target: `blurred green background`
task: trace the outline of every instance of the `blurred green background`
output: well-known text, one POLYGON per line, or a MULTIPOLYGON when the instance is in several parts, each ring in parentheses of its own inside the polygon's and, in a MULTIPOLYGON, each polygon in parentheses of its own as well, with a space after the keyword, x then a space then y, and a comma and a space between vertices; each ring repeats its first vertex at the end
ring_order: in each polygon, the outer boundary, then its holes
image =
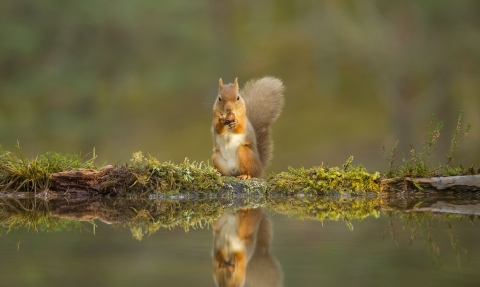
POLYGON ((335 166, 341 165, 350 155, 369 169, 385 170, 388 164, 383 160, 382 147, 391 148, 398 139, 400 149, 408 154, 410 142, 419 149, 432 114, 445 123, 438 150, 438 160, 442 162, 460 111, 465 110, 464 118, 474 126, 457 155, 455 164, 469 165, 480 161, 479 143, 480 131, 480 1, 339 1, 248 0, 240 1, 184 1, 119 0, 115 1, 6 0, 0 2, 0 143, 5 150, 14 151, 18 139, 24 156, 32 157, 47 151, 88 154, 95 147, 99 163, 126 163, 134 152, 140 150, 164 161, 182 161, 186 157, 196 161, 210 160, 212 145, 210 130, 212 105, 216 95, 218 78, 231 83, 237 76, 241 85, 249 79, 269 75, 281 78, 286 86, 286 104, 283 114, 274 125, 275 157, 268 172, 286 170, 288 166, 307 167, 325 162, 335 166))

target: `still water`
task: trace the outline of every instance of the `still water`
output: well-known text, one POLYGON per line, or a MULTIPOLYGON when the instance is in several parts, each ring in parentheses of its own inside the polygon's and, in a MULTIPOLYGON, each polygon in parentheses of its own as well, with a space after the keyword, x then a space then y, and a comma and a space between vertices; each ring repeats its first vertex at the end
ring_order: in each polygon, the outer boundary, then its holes
MULTIPOLYGON (((0 286, 216 286, 216 282, 244 282, 248 286, 480 286, 480 231, 476 211, 458 212, 459 208, 433 212, 423 203, 432 199, 417 200, 416 205, 406 204, 402 210, 399 203, 385 205, 386 199, 296 199, 288 204, 283 201, 254 203, 248 208, 240 208, 232 201, 229 205, 209 203, 208 208, 182 210, 183 203, 179 201, 130 202, 107 199, 77 202, 73 200, 49 203, 20 199, 0 199, 0 211, 2 231, 0 239, 0 286), (202 212, 201 219, 195 217, 196 212, 202 212), (112 207, 119 212, 112 215, 112 207), (139 209, 150 204, 146 210, 139 209), (340 208, 338 202, 345 202, 340 208), (164 220, 158 217, 165 214, 164 220)), ((462 206, 477 206, 479 201, 470 199, 462 206)), ((447 199, 433 200, 446 206, 447 199)), ((450 199, 454 204, 458 204, 458 199, 450 199)))

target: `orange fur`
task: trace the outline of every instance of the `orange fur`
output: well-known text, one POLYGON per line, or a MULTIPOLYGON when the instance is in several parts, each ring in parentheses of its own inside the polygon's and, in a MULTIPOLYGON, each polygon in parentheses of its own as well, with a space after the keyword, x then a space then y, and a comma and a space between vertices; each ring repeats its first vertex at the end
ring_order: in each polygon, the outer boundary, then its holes
POLYGON ((238 147, 238 159, 240 170, 240 176, 245 176, 245 180, 253 177, 257 178, 261 176, 263 171, 262 169, 262 165, 259 158, 258 153, 254 152, 249 145, 243 145, 238 147))
POLYGON ((214 152, 212 156, 213 165, 223 175, 237 176, 244 179, 255 177, 261 177, 263 170, 270 160, 273 145, 270 136, 269 125, 279 117, 283 104, 283 83, 279 80, 268 76, 257 81, 249 81, 243 90, 239 91, 237 78, 233 84, 224 85, 222 79, 219 80, 219 89, 218 96, 213 108, 213 118, 212 129, 214 137, 214 152))

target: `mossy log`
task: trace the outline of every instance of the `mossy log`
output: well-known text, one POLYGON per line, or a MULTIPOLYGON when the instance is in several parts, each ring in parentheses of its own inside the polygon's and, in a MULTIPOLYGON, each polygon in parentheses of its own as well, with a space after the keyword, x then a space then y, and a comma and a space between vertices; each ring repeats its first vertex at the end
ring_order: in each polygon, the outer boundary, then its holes
POLYGON ((358 194, 368 192, 379 193, 453 190, 458 191, 476 192, 480 190, 480 175, 422 178, 406 178, 381 179, 378 174, 370 174, 362 170, 345 171, 337 169, 325 169, 321 167, 297 170, 272 175, 265 179, 240 180, 234 177, 221 176, 210 170, 197 169, 190 164, 179 169, 169 169, 168 172, 156 170, 145 172, 126 167, 120 167, 106 166, 99 170, 87 169, 79 169, 50 174, 50 191, 80 195, 95 195, 100 194, 107 195, 138 194, 159 195, 190 194, 195 196, 216 194, 221 195, 230 194, 257 195, 261 196, 272 193, 289 194, 312 194, 317 195, 335 192, 340 193, 358 194))
POLYGON ((234 177, 203 177, 196 179, 196 174, 191 171, 188 178, 180 170, 167 172, 169 174, 163 177, 161 173, 151 172, 148 177, 142 174, 138 170, 122 166, 116 167, 109 165, 99 170, 87 169, 79 169, 51 174, 49 179, 50 183, 50 191, 67 194, 84 195, 121 195, 132 194, 141 195, 145 194, 150 195, 158 195, 173 196, 181 193, 184 196, 193 192, 197 195, 206 195, 214 193, 222 194, 229 193, 243 194, 262 193, 266 191, 266 185, 265 181, 257 179, 248 180, 248 181, 238 179, 234 177))

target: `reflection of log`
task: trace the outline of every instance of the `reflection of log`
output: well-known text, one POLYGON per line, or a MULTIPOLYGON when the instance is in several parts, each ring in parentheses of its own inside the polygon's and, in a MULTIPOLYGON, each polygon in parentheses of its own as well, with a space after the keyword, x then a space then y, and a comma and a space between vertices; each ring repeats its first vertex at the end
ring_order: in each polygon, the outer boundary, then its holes
POLYGON ((434 192, 427 195, 419 193, 394 194, 383 196, 382 197, 379 210, 386 211, 399 211, 407 213, 424 212, 428 213, 449 214, 480 215, 480 197, 475 193, 465 193, 460 196, 454 192, 434 192))
MULTIPOLYGON (((284 183, 290 179, 271 177, 267 180, 242 180, 232 177, 211 178, 205 177, 201 179, 186 179, 185 175, 178 174, 170 178, 164 178, 160 175, 146 177, 142 178, 129 168, 121 167, 106 166, 97 171, 90 169, 80 169, 55 173, 50 176, 50 190, 57 192, 64 192, 70 194, 85 195, 106 194, 119 195, 129 193, 140 193, 147 192, 154 193, 175 190, 185 193, 194 192, 220 193, 231 192, 238 194, 258 194, 262 195, 266 192, 279 192, 289 194, 296 192, 321 195, 329 193, 333 190, 343 190, 350 191, 347 184, 348 180, 339 181, 339 185, 326 188, 319 188, 314 184, 319 180, 324 180, 317 178, 313 180, 307 177, 304 187, 301 183, 296 183, 294 190, 280 191, 276 187, 289 185, 284 183)), ((465 176, 438 177, 426 178, 409 178, 411 177, 377 180, 373 185, 379 184, 381 192, 406 192, 452 190, 466 192, 473 192, 480 191, 480 175, 469 175, 465 176)), ((352 191, 351 193, 362 193, 352 191)))
POLYGON ((380 182, 381 190, 386 192, 411 191, 426 189, 435 190, 447 190, 470 191, 480 191, 480 175, 468 175, 464 176, 437 177, 427 178, 413 178, 407 177, 403 178, 385 179, 380 182))
POLYGON ((101 199, 93 200, 86 200, 77 202, 72 200, 68 201, 62 201, 62 199, 57 200, 53 200, 50 208, 50 212, 51 216, 60 218, 73 220, 78 221, 91 221, 97 219, 105 223, 109 224, 116 223, 120 223, 121 218, 119 217, 111 216, 112 212, 105 212, 105 209, 101 199))
POLYGON ((455 214, 463 214, 476 215, 480 215, 480 201, 475 204, 470 204, 462 205, 441 201, 439 201, 428 207, 422 207, 414 208, 413 211, 422 212, 446 213, 455 214))

